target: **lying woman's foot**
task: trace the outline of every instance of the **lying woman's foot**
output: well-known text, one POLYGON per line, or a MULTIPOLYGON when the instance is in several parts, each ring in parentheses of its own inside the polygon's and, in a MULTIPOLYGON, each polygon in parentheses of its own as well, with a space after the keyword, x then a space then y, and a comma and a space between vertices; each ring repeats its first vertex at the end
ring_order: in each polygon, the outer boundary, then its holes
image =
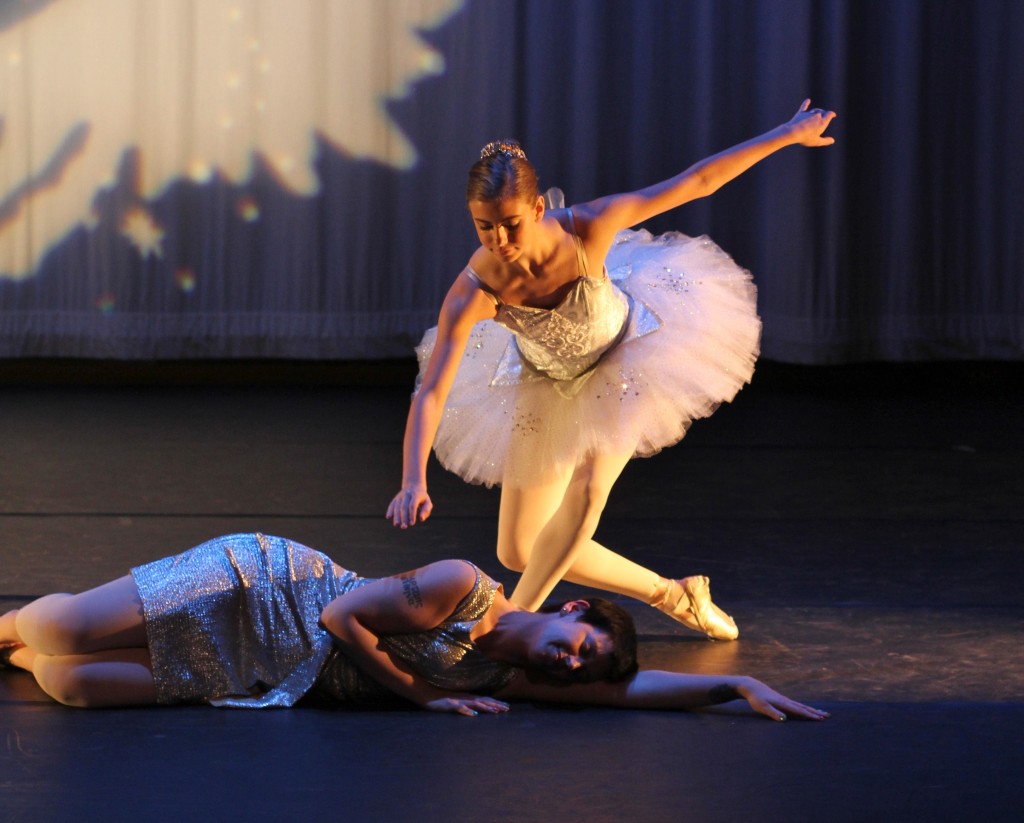
POLYGON ((15 642, 0 643, 0 669, 11 668, 17 668, 11 661, 11 656, 22 644, 15 642))
POLYGON ((655 600, 652 605, 689 628, 702 633, 715 640, 735 640, 739 633, 735 621, 711 601, 708 578, 704 576, 692 576, 677 580, 668 580, 663 595, 655 600))

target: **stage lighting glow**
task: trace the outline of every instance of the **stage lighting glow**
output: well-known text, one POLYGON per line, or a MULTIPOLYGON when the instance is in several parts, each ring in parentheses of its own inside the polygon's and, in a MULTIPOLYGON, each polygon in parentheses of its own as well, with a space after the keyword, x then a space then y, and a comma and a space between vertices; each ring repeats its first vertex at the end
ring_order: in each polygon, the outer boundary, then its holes
POLYGON ((251 197, 246 196, 239 199, 236 204, 236 209, 239 217, 246 222, 255 222, 259 220, 260 216, 260 210, 257 201, 251 197))
POLYGON ((111 315, 114 311, 116 306, 116 297, 111 293, 107 292, 100 295, 95 299, 95 307, 103 314, 111 315))
MULTIPOLYGON (((219 175, 237 184, 251 179, 257 156, 284 189, 298 195, 314 195, 320 186, 312 160, 317 136, 349 156, 404 169, 414 166, 418 152, 385 110, 386 102, 409 94, 417 80, 443 72, 444 60, 418 33, 441 24, 459 9, 463 0, 163 0, 52 0, 27 5, 23 16, 7 15, 0 37, 0 107, 0 277, 20 279, 30 276, 48 249, 81 224, 89 228, 94 200, 122 172, 125 158, 132 157, 132 193, 140 204, 153 199, 177 179, 203 184, 219 175)), ((143 257, 162 255, 163 231, 141 206, 126 217, 120 228, 143 257)), ((259 209, 239 212, 249 222, 259 217, 259 209)))
POLYGON ((145 259, 152 255, 158 258, 163 256, 162 243, 165 232, 160 228, 151 215, 142 208, 137 207, 130 210, 124 217, 122 224, 122 234, 129 239, 140 255, 145 259))
POLYGON ((181 268, 176 271, 175 276, 175 283, 182 292, 190 294, 196 289, 196 278, 194 273, 191 269, 185 268, 181 268))

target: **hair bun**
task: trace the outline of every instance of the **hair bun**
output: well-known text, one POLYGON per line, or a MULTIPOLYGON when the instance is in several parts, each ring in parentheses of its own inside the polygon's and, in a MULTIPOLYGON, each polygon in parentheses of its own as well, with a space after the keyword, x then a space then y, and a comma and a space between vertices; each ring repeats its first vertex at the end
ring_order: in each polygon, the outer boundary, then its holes
POLYGON ((487 144, 481 149, 480 158, 485 159, 500 154, 510 157, 527 160, 526 154, 522 147, 515 140, 502 140, 498 141, 493 141, 487 144))

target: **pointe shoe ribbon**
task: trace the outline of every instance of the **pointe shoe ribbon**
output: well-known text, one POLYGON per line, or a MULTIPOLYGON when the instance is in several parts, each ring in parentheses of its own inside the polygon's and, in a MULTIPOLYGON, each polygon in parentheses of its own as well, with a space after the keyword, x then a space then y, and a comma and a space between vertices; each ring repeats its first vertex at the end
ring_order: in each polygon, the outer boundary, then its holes
POLYGON ((704 576, 692 576, 677 580, 669 580, 664 596, 661 600, 653 605, 689 628, 706 634, 711 640, 735 640, 739 633, 735 621, 711 601, 708 577, 704 576))

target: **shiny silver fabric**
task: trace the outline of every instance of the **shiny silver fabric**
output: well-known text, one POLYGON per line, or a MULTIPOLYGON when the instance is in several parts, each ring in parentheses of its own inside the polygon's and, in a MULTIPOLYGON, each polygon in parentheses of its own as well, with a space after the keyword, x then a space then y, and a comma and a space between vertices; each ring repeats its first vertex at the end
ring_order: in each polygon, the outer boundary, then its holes
MULTIPOLYGON (((390 694, 343 656, 319 621, 323 608, 336 597, 372 581, 336 565, 328 556, 295 542, 258 533, 221 536, 181 554, 131 569, 140 594, 159 702, 165 704, 206 702, 219 707, 246 708, 289 707, 312 690, 320 698, 342 703, 379 702, 390 694)), ((469 630, 492 605, 497 584, 477 569, 477 584, 446 623, 429 632, 382 638, 383 645, 438 686, 460 690, 495 690, 513 679, 516 669, 484 659, 469 640, 469 630)))
MULTIPOLYGON (((479 694, 491 694, 509 683, 518 671, 515 667, 490 660, 478 650, 469 635, 479 619, 485 615, 493 603, 498 584, 473 565, 477 577, 476 584, 447 620, 433 629, 423 632, 383 636, 380 645, 395 658, 401 660, 431 684, 442 689, 479 694)), ((365 675, 336 648, 317 683, 316 694, 348 705, 361 704, 393 699, 385 689, 365 675)))
POLYGON ((143 603, 146 628, 159 703, 209 702, 215 705, 257 708, 292 705, 312 686, 333 645, 330 634, 318 624, 322 610, 333 598, 368 581, 335 565, 326 555, 285 539, 257 534, 238 534, 217 538, 176 556, 165 558, 131 570, 143 603))

